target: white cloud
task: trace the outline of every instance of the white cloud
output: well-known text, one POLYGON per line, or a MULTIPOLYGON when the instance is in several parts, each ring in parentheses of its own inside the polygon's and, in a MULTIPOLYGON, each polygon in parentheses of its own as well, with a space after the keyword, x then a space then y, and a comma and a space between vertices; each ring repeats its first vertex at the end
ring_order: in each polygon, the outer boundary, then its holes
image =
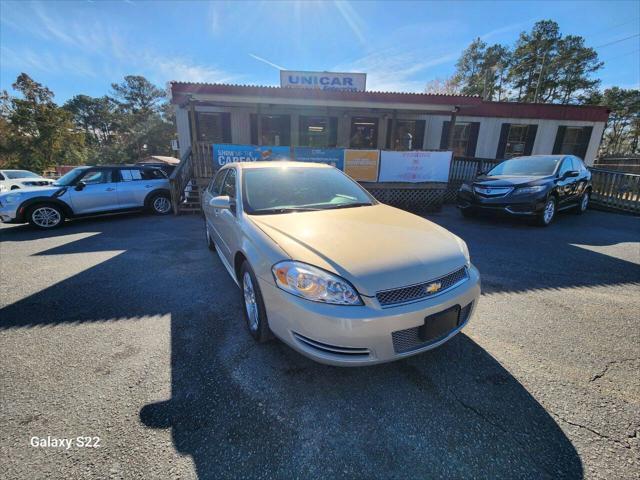
POLYGON ((393 47, 364 56, 352 62, 342 64, 334 67, 334 71, 355 71, 367 73, 367 90, 415 92, 423 92, 427 81, 415 79, 416 74, 436 66, 450 62, 456 59, 459 52, 444 53, 424 58, 413 52, 401 52, 393 47))

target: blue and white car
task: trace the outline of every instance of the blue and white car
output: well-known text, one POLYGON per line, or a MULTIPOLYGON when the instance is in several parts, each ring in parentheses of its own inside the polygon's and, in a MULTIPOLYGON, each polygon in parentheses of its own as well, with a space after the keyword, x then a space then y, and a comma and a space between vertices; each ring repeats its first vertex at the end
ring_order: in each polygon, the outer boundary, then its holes
POLYGON ((120 165, 113 166, 79 167, 72 170, 49 186, 23 188, 0 194, 0 220, 5 223, 28 223, 40 229, 50 229, 61 225, 65 219, 107 213, 146 209, 160 215, 169 214, 171 207, 169 180, 164 172, 157 168, 120 165))

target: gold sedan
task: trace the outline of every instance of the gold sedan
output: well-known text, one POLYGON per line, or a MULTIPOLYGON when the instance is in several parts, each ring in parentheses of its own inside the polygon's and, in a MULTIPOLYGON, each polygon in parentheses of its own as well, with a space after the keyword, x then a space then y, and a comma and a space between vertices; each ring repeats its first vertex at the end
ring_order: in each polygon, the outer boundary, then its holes
POLYGON ((464 327, 472 316, 480 294, 479 272, 471 263, 465 242, 445 229, 425 219, 378 202, 358 184, 338 169, 322 164, 290 162, 230 163, 218 171, 202 196, 208 247, 216 251, 228 272, 243 292, 245 317, 249 332, 260 343, 275 336, 302 354, 322 363, 347 366, 365 365, 395 360, 434 348, 449 340, 464 327))

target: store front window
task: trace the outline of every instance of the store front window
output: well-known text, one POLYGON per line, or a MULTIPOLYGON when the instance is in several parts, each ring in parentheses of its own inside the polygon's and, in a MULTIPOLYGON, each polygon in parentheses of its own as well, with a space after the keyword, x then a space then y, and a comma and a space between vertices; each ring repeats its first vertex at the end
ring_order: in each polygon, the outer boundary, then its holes
POLYGON ((378 128, 378 119, 371 117, 352 117, 351 122, 351 127, 350 148, 374 149, 377 148, 378 128))
POLYGON ((396 129, 394 141, 392 142, 393 131, 393 122, 390 118, 387 123, 387 137, 386 148, 394 150, 421 150, 423 147, 425 124, 425 120, 396 120, 396 129))
POLYGON ((199 141, 213 143, 226 143, 231 141, 229 118, 229 113, 220 113, 198 112, 196 114, 196 127, 197 137, 199 141))
POLYGON ((570 154, 575 155, 581 158, 584 158, 592 133, 592 127, 581 127, 559 126, 553 153, 556 154, 570 154))
POLYGON ((300 146, 324 148, 329 148, 336 147, 337 143, 337 117, 315 116, 300 116, 299 141, 300 146))
POLYGON ((528 125, 520 125, 510 124, 509 131, 505 148, 504 158, 511 158, 517 156, 524 155, 527 139, 528 125))
POLYGON ((261 131, 259 135, 258 128, 258 114, 251 114, 251 140, 253 145, 280 146, 290 146, 290 115, 261 115, 260 127, 261 131))

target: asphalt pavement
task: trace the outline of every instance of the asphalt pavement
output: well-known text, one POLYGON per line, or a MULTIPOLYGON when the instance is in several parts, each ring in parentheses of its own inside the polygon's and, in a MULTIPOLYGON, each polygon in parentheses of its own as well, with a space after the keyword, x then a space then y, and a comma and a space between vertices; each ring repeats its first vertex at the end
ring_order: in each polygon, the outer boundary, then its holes
POLYGON ((35 231, 26 226, 0 226, 0 353, 0 477, 7 478, 427 478, 639 478, 640 462, 640 218, 591 210, 582 216, 562 214, 550 228, 535 228, 519 221, 487 218, 463 219, 453 207, 427 216, 465 239, 483 279, 483 294, 476 315, 464 331, 444 346, 406 360, 372 367, 346 369, 315 364, 281 343, 255 344, 244 328, 240 293, 215 254, 207 250, 200 216, 161 217, 132 215, 77 221, 51 232, 35 231), (52 445, 56 439, 72 439, 72 445, 52 445))

